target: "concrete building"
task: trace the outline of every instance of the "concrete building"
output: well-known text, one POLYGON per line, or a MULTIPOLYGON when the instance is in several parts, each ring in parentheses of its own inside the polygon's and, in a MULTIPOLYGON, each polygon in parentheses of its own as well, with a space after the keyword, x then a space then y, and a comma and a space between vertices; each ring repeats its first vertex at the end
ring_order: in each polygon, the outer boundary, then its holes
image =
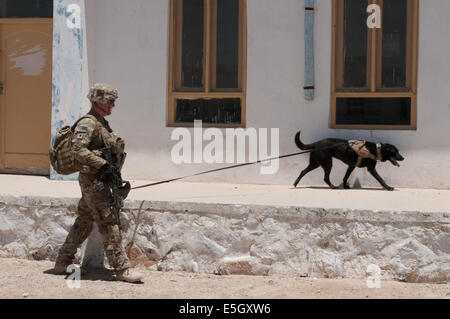
MULTIPOLYGON (((77 176, 59 176, 51 170, 47 151, 58 129, 71 124, 89 109, 88 88, 95 82, 107 82, 118 88, 120 97, 109 123, 126 142, 127 160, 122 175, 136 186, 147 180, 163 180, 272 156, 298 152, 293 136, 300 130, 305 144, 331 137, 395 144, 406 158, 399 169, 388 163, 380 163, 379 172, 390 186, 409 188, 396 192, 377 192, 378 182, 365 170, 355 170, 350 180, 351 185, 376 186, 375 190, 292 189, 291 184, 308 163, 307 155, 281 159, 271 174, 262 174, 267 163, 207 174, 187 180, 205 183, 174 183, 132 191, 120 216, 123 229, 123 243, 133 261, 161 270, 233 274, 366 278, 370 266, 378 265, 384 279, 432 283, 449 281, 449 243, 450 126, 449 53, 450 2, 443 0, 282 0, 0 0, 0 256, 54 260, 75 218, 80 193, 78 183, 53 181, 41 176, 10 176, 5 173, 40 175, 72 180, 77 176), (242 144, 228 135, 230 128, 254 138, 242 144), (204 131, 193 128, 195 120, 202 120, 204 131)), ((103 265, 100 237, 96 230, 76 257, 86 265, 103 265)), ((323 185, 323 172, 317 170, 306 176, 300 185, 323 185)), ((335 159, 331 180, 339 185, 347 167, 335 159)))
MULTIPOLYGON (((194 119, 203 119, 204 125, 217 128, 225 135, 226 128, 279 128, 279 155, 298 151, 294 142, 294 134, 302 129, 302 138, 306 144, 327 137, 359 139, 396 145, 406 158, 400 170, 389 163, 380 164, 379 172, 389 184, 396 187, 450 189, 450 113, 449 66, 450 46, 447 35, 449 29, 450 3, 445 0, 420 1, 416 0, 352 1, 254 0, 128 0, 71 0, 37 1, 22 1, 21 16, 14 11, 17 1, 1 1, 2 71, 0 172, 50 174, 46 154, 50 138, 63 124, 70 124, 89 107, 86 97, 88 86, 96 82, 108 82, 119 89, 120 98, 109 121, 116 132, 126 140, 128 157, 123 173, 125 178, 136 180, 161 180, 221 167, 226 164, 175 164, 171 155, 176 142, 171 139, 175 127, 191 127, 194 119), (42 9, 44 1, 54 14, 42 9), (49 29, 53 24, 53 42, 49 29), (374 2, 380 7, 367 7, 374 2)), ((277 174, 262 175, 258 165, 192 178, 191 181, 276 184, 291 184, 308 163, 308 157, 304 155, 280 160, 277 174)), ((366 170, 356 170, 350 180, 352 185, 357 179, 364 186, 380 186, 366 170)), ((346 166, 335 159, 332 181, 339 185, 345 172, 346 166)), ((322 184, 323 173, 317 170, 305 177, 301 184, 322 184)))

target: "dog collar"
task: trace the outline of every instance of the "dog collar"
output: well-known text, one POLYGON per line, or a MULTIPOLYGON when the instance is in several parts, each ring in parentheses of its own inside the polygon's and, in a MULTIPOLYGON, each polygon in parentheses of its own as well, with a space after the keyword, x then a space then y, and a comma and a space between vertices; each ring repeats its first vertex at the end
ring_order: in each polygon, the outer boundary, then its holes
POLYGON ((377 149, 377 156, 376 160, 379 161, 383 160, 382 159, 381 148, 382 145, 379 143, 376 145, 377 149))

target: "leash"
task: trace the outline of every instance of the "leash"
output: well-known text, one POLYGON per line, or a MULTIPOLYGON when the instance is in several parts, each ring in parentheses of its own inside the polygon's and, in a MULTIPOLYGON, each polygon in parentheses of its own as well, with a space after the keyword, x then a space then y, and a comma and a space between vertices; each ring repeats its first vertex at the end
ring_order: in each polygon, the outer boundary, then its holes
POLYGON ((207 174, 226 170, 253 165, 259 164, 265 162, 272 161, 277 159, 281 159, 300 155, 310 153, 315 151, 319 151, 334 148, 340 145, 351 145, 347 142, 342 142, 344 143, 339 143, 329 147, 318 149, 314 149, 306 151, 295 153, 284 155, 279 157, 271 158, 263 160, 259 160, 255 162, 247 163, 240 164, 221 168, 205 171, 194 174, 167 180, 149 184, 144 185, 132 188, 130 189, 133 190, 140 189, 155 186, 172 182, 188 178, 207 174))

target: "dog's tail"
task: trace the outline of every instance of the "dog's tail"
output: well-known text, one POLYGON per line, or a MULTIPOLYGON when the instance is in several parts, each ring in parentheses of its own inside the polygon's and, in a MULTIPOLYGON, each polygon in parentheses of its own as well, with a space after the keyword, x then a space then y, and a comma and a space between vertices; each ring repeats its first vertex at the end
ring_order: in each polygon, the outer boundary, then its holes
POLYGON ((311 150, 315 148, 315 145, 313 144, 306 145, 301 142, 300 137, 301 131, 300 131, 296 134, 295 138, 295 142, 298 148, 302 150, 311 150))

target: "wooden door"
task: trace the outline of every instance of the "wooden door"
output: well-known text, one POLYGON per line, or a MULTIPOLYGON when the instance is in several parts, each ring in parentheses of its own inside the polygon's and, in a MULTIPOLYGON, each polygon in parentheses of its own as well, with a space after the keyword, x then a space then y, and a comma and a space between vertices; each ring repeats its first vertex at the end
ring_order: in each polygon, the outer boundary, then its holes
POLYGON ((44 175, 48 175, 50 166, 48 154, 51 138, 52 73, 52 19, 0 19, 0 173, 14 173, 44 175))

